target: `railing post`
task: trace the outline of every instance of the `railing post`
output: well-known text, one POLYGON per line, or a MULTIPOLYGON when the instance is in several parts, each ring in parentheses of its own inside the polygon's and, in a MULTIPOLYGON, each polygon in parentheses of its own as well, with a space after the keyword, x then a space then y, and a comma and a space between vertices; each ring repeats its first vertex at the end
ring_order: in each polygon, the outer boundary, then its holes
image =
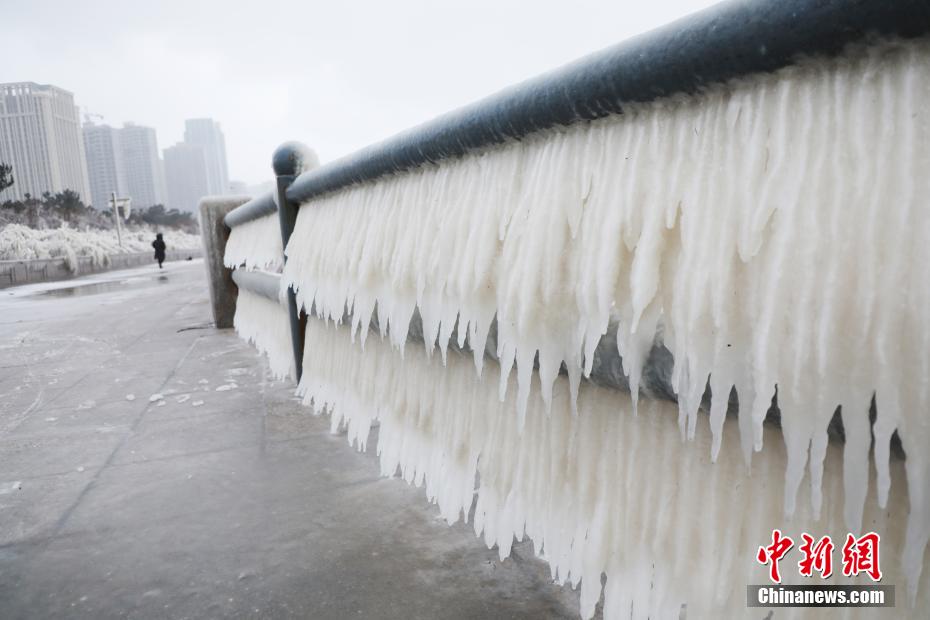
MULTIPOLYGON (((310 162, 314 161, 315 157, 309 148, 297 142, 287 142, 278 147, 273 154, 273 167, 276 177, 278 213, 283 247, 286 248, 295 225, 299 204, 288 200, 287 189, 310 162)), ((302 360, 304 337, 306 325, 306 315, 297 309, 296 295, 292 287, 287 288, 287 300, 290 328, 297 380, 299 381, 302 375, 302 360)))
POLYGON ((215 326, 220 329, 232 328, 236 306, 237 288, 231 277, 231 270, 224 267, 225 248, 230 232, 223 220, 224 216, 235 208, 248 201, 248 196, 222 197, 208 197, 201 199, 199 206, 201 233, 204 249, 204 263, 207 273, 213 315, 215 326))

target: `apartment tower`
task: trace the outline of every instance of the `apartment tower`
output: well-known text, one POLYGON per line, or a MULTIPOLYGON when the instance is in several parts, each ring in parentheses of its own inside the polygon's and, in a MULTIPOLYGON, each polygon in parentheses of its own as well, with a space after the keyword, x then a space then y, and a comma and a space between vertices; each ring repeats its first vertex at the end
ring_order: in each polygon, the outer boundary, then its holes
POLYGON ((0 83, 0 162, 11 165, 13 169, 14 185, 0 193, 0 200, 21 200, 28 194, 38 197, 45 192, 57 193, 67 189, 77 192, 85 203, 90 201, 91 197, 79 116, 72 93, 51 85, 42 85, 31 82, 0 83))

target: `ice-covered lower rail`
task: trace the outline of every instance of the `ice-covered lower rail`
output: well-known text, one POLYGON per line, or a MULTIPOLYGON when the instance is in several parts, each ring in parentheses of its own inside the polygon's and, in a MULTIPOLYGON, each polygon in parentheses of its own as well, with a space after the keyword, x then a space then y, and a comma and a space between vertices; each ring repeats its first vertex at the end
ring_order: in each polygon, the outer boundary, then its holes
MULTIPOLYGON (((408 482, 423 487, 449 524, 474 513, 474 530, 505 559, 514 541, 528 535, 559 581, 581 586, 581 614, 590 617, 601 594, 601 573, 606 575, 604 618, 679 618, 682 605, 687 604, 687 618, 735 618, 745 616, 747 574, 761 582, 767 569, 754 563, 756 549, 777 527, 798 538, 800 531, 845 538, 841 478, 826 480, 824 509, 819 518, 809 503, 802 503, 791 522, 782 519, 779 477, 787 462, 783 451, 769 448, 754 460, 751 478, 738 453, 723 451, 715 464, 707 456, 712 439, 707 427, 697 429, 694 446, 682 446, 667 402, 651 400, 634 417, 625 394, 583 383, 577 398, 578 415, 572 415, 567 377, 556 379, 550 406, 543 401, 538 381, 533 382, 522 427, 516 417, 515 380, 512 376, 505 401, 499 400, 497 381, 488 374, 477 376, 468 357, 451 350, 444 365, 439 356, 428 357, 421 347, 409 347, 403 360, 376 334, 369 336, 364 349, 350 338, 350 328, 310 318, 307 326, 303 376, 298 391, 317 413, 330 412, 333 430, 346 429, 349 442, 364 450, 373 424, 379 423, 377 451, 383 476, 399 474, 408 482)), ((906 495, 899 485, 884 510, 871 503, 863 516, 869 528, 882 532, 885 583, 903 584, 910 577, 900 562, 906 544, 903 529, 906 495)), ((900 602, 895 617, 919 617, 929 604, 927 575, 913 609, 900 602)), ((827 449, 827 469, 841 468, 842 450, 834 444, 827 449)), ((740 430, 731 418, 720 431, 735 442, 740 430)), ((810 583, 796 573, 784 568, 785 583, 810 583)), ((875 609, 851 609, 848 618, 871 617, 875 609)), ((849 583, 838 570, 827 583, 849 583)), ((896 482, 904 478, 899 462, 892 472, 896 482)))
POLYGON ((268 357, 272 374, 276 379, 296 378, 295 362, 292 353, 288 313, 283 292, 280 286, 280 276, 254 271, 235 270, 232 277, 239 289, 233 325, 239 335, 244 339, 254 344, 259 351, 268 357))

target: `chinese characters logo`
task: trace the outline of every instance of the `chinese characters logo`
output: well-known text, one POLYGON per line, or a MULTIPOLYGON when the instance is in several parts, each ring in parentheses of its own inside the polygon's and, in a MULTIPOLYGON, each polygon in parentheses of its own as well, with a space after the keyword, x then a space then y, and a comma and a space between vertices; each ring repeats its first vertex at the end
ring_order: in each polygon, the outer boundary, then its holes
MULTIPOLYGON (((852 577, 864 573, 877 583, 882 577, 879 560, 879 550, 880 536, 874 532, 869 532, 857 538, 852 533, 848 534, 842 548, 842 575, 852 577)), ((798 548, 802 556, 798 564, 800 576, 811 577, 817 572, 823 580, 833 575, 833 558, 834 544, 829 535, 818 539, 805 532, 801 535, 802 543, 798 548)), ((773 583, 781 583, 781 575, 779 563, 795 545, 794 540, 789 536, 784 535, 778 528, 772 531, 772 544, 759 547, 755 558, 760 564, 769 566, 769 577, 773 583)))

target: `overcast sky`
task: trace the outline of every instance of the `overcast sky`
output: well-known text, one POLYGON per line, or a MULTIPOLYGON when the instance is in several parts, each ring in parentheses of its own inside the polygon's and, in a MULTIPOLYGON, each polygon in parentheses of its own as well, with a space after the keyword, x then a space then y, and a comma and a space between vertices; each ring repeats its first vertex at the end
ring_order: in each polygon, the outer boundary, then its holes
POLYGON ((207 0, 3 0, 0 4, 0 82, 29 81, 54 84, 73 92, 82 112, 98 113, 112 126, 132 121, 157 128, 160 149, 182 140, 184 118, 210 116, 222 123, 226 137, 231 179, 254 183, 270 179, 270 154, 279 143, 293 138, 309 144, 326 162, 522 80, 712 4, 710 0, 613 0, 536 1, 478 0, 447 2, 420 0, 355 1, 207 0))

